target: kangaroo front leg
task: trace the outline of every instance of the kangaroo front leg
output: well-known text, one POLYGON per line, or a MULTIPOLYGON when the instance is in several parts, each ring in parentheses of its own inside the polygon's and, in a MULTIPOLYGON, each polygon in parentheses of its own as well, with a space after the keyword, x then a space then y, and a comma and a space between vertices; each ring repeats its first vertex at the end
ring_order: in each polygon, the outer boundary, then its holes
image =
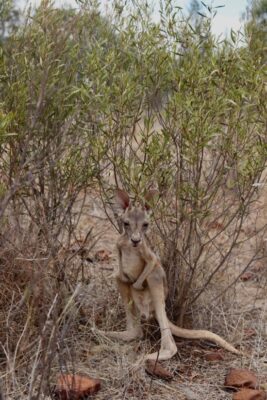
MULTIPOLYGON (((144 281, 148 279, 147 278, 152 272, 155 268, 160 268, 160 265, 158 260, 154 253, 148 248, 143 248, 143 257, 145 261, 145 267, 144 269, 136 281, 133 285, 133 288, 137 290, 142 290, 144 281)), ((157 273, 156 270, 155 273, 157 273)))
POLYGON ((113 331, 105 332, 106 335, 112 338, 119 339, 126 341, 130 341, 143 336, 143 334, 139 318, 138 318, 135 305, 133 301, 130 288, 131 284, 120 281, 120 277, 117 277, 117 283, 120 294, 122 298, 126 313, 126 331, 118 332, 120 331, 113 331))
POLYGON ((161 337, 161 345, 159 353, 156 352, 146 356, 146 359, 155 360, 167 360, 173 357, 177 352, 177 347, 173 338, 170 328, 169 322, 166 314, 165 305, 165 297, 163 279, 162 274, 158 270, 156 274, 151 274, 147 279, 148 284, 155 311, 156 317, 160 327, 161 337))
POLYGON ((147 278, 154 268, 155 267, 155 263, 153 262, 149 262, 145 267, 143 271, 136 281, 133 285, 133 288, 137 290, 142 290, 143 288, 143 284, 144 282, 147 278))

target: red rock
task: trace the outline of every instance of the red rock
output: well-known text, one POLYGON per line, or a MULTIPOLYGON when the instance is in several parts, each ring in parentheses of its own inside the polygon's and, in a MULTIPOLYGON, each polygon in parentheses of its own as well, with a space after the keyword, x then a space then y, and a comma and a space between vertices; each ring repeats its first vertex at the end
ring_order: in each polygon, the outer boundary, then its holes
POLYGON ((257 378, 254 372, 250 370, 242 369, 231 369, 226 376, 224 385, 227 387, 234 387, 241 388, 243 387, 255 389, 258 385, 257 378))
POLYGON ((223 361, 224 359, 224 357, 222 353, 220 352, 210 352, 205 354, 205 359, 208 361, 214 362, 217 361, 223 361))
POLYGON ((159 362, 151 360, 147 360, 145 365, 145 369, 148 374, 152 376, 160 378, 166 380, 170 380, 173 378, 173 374, 163 367, 159 362))
POLYGON ((266 400, 266 392, 265 392, 261 390, 246 389, 242 389, 242 390, 234 394, 233 395, 233 400, 266 400))
POLYGON ((85 376, 66 374, 62 374, 57 378, 57 382, 54 393, 55 393, 55 397, 61 400, 78 400, 83 398, 86 396, 91 395, 97 392, 100 388, 100 381, 97 379, 95 379, 85 376))

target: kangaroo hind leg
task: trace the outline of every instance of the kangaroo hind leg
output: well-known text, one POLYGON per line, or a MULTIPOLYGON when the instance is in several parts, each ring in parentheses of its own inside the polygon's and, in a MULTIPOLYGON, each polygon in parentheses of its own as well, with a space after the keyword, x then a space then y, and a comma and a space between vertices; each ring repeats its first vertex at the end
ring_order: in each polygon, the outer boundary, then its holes
POLYGON ((160 327, 161 339, 161 344, 159 353, 157 352, 148 355, 145 359, 156 360, 167 360, 172 358, 177 352, 177 347, 173 338, 168 319, 166 314, 165 305, 165 296, 164 289, 163 278, 160 273, 152 274, 147 278, 148 284, 152 299, 156 316, 158 322, 160 327))
POLYGON ((126 314, 126 331, 112 331, 102 332, 108 337, 122 340, 127 342, 138 338, 142 338, 143 334, 141 325, 138 316, 135 305, 132 298, 130 284, 125 282, 122 282, 118 276, 117 279, 117 283, 118 289, 122 298, 126 314))

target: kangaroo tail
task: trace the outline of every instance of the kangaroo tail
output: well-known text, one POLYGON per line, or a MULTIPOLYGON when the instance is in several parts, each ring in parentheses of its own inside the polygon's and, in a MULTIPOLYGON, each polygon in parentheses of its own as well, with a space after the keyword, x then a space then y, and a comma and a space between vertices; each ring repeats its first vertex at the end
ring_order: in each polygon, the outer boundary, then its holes
POLYGON ((175 325, 169 321, 169 324, 172 334, 179 337, 189 339, 202 339, 211 341, 215 343, 226 350, 235 354, 241 354, 241 352, 239 351, 234 347, 218 335, 212 332, 205 330, 193 330, 181 328, 175 325))

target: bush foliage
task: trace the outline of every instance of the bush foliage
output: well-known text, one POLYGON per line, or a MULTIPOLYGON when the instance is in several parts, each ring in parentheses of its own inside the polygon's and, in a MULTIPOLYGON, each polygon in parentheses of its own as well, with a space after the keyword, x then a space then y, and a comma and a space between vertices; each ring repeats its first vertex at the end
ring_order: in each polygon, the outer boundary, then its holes
MULTIPOLYGON (((158 233, 162 241, 161 252, 168 274, 176 276, 173 290, 183 282, 184 290, 179 290, 181 304, 192 298, 191 287, 196 290, 193 283, 207 245, 213 242, 213 238, 206 239, 205 225, 212 220, 220 219, 224 226, 241 223, 257 190, 253 184, 259 180, 266 161, 266 89, 264 85, 264 65, 259 64, 248 38, 232 32, 231 38, 221 41, 211 34, 211 20, 214 11, 207 7, 207 15, 193 24, 169 1, 160 6, 160 22, 155 22, 147 4, 125 6, 115 1, 108 17, 103 17, 95 4, 83 5, 79 10, 57 9, 48 1, 43 1, 33 15, 29 15, 14 33, 4 38, 1 45, 1 181, 1 216, 12 199, 25 208, 49 247, 63 232, 66 220, 80 190, 98 184, 106 195, 113 186, 123 186, 136 197, 142 197, 146 188, 152 187, 158 190, 160 197, 157 220, 158 233), (171 254, 172 260, 164 257, 171 254), (181 278, 183 268, 185 276, 181 278)), ((218 258, 219 265, 227 260, 228 249, 222 259, 218 258)), ((229 246, 229 255, 236 239, 229 246)), ((175 297, 174 291, 171 296, 172 303, 175 297)))

